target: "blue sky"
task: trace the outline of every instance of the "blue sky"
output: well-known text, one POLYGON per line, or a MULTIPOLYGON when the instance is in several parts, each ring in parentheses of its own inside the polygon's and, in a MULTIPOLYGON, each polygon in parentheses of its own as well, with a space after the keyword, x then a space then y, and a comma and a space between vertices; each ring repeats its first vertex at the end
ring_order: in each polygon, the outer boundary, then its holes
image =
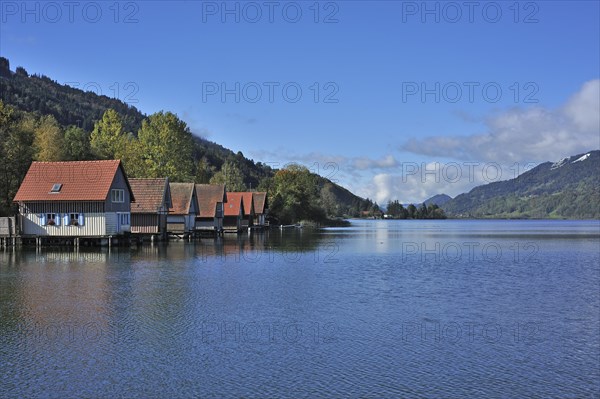
POLYGON ((598 1, 478 2, 436 2, 374 1, 300 2, 108 1, 75 3, 2 1, 0 5, 0 54, 10 60, 12 69, 20 65, 32 73, 42 73, 60 82, 87 87, 131 103, 147 114, 162 110, 172 110, 188 123, 193 132, 257 160, 278 165, 298 161, 360 194, 384 202, 391 198, 407 202, 421 201, 441 191, 454 196, 478 184, 514 176, 537 163, 600 148, 599 90, 600 60, 600 10, 598 1))

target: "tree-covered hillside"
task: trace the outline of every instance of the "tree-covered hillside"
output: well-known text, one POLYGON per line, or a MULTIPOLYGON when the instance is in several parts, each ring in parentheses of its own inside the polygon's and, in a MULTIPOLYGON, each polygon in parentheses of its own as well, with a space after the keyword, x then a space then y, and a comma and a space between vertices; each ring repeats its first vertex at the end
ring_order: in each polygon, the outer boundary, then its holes
POLYGON ((92 131, 95 121, 99 120, 107 109, 115 109, 122 117, 125 128, 128 132, 137 132, 145 116, 136 108, 116 99, 110 98, 104 95, 98 95, 91 91, 85 92, 67 85, 63 85, 56 82, 44 75, 30 74, 22 67, 17 67, 15 72, 10 71, 9 59, 0 57, 0 100, 22 111, 35 112, 41 115, 52 115, 62 127, 71 125, 83 128, 86 131, 92 131))

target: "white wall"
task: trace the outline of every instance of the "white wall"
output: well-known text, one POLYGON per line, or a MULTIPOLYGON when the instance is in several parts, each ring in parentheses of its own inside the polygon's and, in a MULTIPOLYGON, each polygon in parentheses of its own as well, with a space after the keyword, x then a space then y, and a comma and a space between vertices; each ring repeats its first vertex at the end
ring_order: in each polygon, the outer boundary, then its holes
POLYGON ((104 214, 98 213, 92 213, 84 214, 84 226, 63 225, 63 219, 60 226, 41 225, 40 214, 30 213, 29 214, 20 216, 21 218, 22 233, 25 235, 52 236, 102 236, 106 235, 106 226, 104 214))

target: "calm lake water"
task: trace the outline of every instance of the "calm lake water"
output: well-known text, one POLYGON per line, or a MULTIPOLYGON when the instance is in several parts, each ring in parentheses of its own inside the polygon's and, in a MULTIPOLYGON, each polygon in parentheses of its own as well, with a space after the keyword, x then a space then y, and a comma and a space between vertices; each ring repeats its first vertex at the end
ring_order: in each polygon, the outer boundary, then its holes
POLYGON ((352 221, 352 228, 278 231, 196 242, 113 250, 23 250, 0 252, 0 397, 175 398, 181 397, 310 398, 398 397, 403 398, 596 398, 600 397, 600 223, 596 221, 445 221, 352 221))

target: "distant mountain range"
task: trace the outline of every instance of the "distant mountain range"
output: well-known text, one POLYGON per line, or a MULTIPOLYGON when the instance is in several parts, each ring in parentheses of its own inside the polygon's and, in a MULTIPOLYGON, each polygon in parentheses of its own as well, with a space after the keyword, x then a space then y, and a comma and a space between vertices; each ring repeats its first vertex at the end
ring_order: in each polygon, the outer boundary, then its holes
POLYGON ((554 162, 545 162, 513 179, 491 183, 477 187, 448 201, 441 206, 449 216, 483 218, 569 218, 573 219, 600 218, 600 150, 594 150, 586 153, 579 154, 554 162))

